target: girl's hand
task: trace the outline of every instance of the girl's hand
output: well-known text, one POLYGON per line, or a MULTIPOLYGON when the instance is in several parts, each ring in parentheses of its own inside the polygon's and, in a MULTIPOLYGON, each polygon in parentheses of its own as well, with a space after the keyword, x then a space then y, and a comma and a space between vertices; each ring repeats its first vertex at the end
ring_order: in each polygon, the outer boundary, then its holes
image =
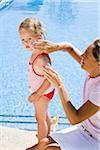
POLYGON ((49 82, 53 83, 56 88, 58 88, 63 85, 62 81, 58 73, 53 70, 49 65, 46 65, 43 70, 44 71, 44 75, 48 80, 49 82))
POLYGON ((34 103, 35 102, 39 100, 40 96, 37 92, 35 92, 31 94, 28 98, 29 101, 34 103))
POLYGON ((60 48, 59 44, 54 43, 46 40, 39 40, 39 41, 34 43, 34 48, 37 49, 41 50, 43 52, 48 54, 49 53, 56 51, 60 48))

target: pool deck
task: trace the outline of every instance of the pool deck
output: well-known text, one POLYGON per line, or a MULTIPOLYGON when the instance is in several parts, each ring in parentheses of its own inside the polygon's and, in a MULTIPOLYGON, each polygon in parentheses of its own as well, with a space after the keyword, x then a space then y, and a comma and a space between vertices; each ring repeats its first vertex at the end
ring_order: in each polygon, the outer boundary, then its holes
POLYGON ((2 126, 0 126, 0 150, 25 150, 26 148, 31 146, 37 143, 36 131, 28 131, 15 128, 6 127, 2 126))

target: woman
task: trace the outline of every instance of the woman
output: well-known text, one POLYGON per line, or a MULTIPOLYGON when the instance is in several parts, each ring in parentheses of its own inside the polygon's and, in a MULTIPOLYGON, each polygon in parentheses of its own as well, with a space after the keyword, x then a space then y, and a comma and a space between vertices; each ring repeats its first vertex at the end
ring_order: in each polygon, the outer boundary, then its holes
POLYGON ((100 39, 97 39, 87 48, 83 54, 73 46, 69 43, 58 43, 58 44, 47 42, 49 41, 42 41, 39 43, 35 43, 35 48, 41 49, 43 52, 48 53, 53 52, 59 50, 64 50, 64 51, 69 53, 81 66, 81 68, 85 70, 88 74, 84 85, 83 95, 84 95, 83 99, 83 103, 81 107, 78 109, 75 108, 71 102, 71 100, 68 95, 67 90, 68 89, 65 89, 64 85, 60 77, 50 66, 46 66, 44 69, 44 73, 45 77, 49 80, 49 82, 53 83, 54 85, 58 90, 63 107, 66 115, 72 125, 74 125, 78 124, 78 126, 76 126, 69 131, 65 131, 62 133, 56 133, 52 134, 50 138, 42 140, 38 145, 31 149, 54 150, 65 150, 69 149, 74 150, 89 150, 87 149, 95 150, 99 150, 100 142, 100 90, 100 39))

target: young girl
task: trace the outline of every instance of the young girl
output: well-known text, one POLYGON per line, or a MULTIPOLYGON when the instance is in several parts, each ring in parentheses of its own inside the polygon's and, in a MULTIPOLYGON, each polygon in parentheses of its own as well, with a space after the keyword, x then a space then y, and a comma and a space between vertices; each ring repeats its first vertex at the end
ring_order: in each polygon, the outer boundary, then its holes
POLYGON ((89 150, 87 149, 95 150, 99 150, 100 148, 100 39, 97 39, 92 43, 88 46, 83 54, 71 44, 69 43, 58 43, 58 44, 50 42, 45 41, 41 41, 40 43, 35 44, 35 48, 39 48, 42 52, 48 53, 53 52, 59 50, 63 50, 68 53, 80 64, 82 69, 83 69, 88 73, 86 79, 84 86, 83 93, 83 103, 79 109, 76 109, 73 105, 70 98, 69 98, 67 90, 64 85, 58 73, 56 73, 49 65, 45 66, 44 70, 44 74, 47 79, 58 89, 59 95, 66 115, 72 125, 77 125, 70 128, 71 129, 66 129, 58 133, 54 133, 50 136, 53 138, 46 138, 42 140, 39 144, 34 146, 32 150, 43 150, 65 150, 69 149, 74 150, 89 150))
POLYGON ((49 55, 39 51, 38 49, 34 49, 34 43, 39 40, 43 39, 44 35, 44 31, 42 25, 39 20, 33 17, 32 18, 28 18, 23 21, 20 25, 19 28, 19 32, 21 40, 23 44, 23 45, 27 50, 32 52, 32 55, 29 62, 28 72, 29 74, 29 85, 31 95, 29 97, 29 101, 33 103, 34 103, 35 111, 36 118, 38 127, 38 139, 39 141, 43 138, 47 137, 49 135, 50 131, 50 117, 48 111, 48 106, 50 101, 53 97, 54 93, 55 90, 53 86, 52 87, 49 81, 44 77, 43 72, 43 67, 47 64, 51 65, 51 61, 49 55))

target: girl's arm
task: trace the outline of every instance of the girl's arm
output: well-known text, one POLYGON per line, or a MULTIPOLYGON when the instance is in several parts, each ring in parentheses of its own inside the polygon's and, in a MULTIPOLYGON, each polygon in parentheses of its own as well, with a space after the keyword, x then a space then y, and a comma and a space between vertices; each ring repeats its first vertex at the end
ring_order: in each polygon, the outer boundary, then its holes
POLYGON ((30 95, 28 98, 29 101, 34 103, 34 102, 39 100, 43 93, 49 88, 50 84, 50 83, 46 78, 38 90, 30 95))
POLYGON ((40 87, 40 88, 35 92, 41 96, 49 87, 51 84, 46 78, 40 87))

